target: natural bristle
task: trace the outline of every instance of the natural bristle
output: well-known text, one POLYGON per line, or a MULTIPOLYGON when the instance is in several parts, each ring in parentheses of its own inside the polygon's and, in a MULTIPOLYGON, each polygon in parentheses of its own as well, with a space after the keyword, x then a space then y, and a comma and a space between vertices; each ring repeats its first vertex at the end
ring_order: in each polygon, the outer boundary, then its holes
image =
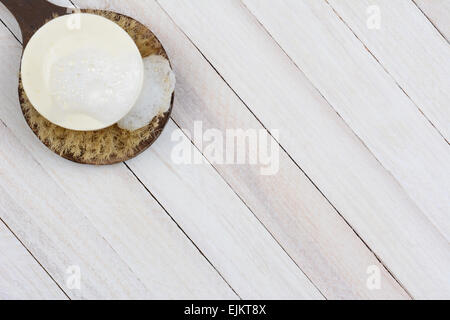
MULTIPOLYGON (((19 94, 22 111, 29 126, 40 140, 49 148, 56 153, 65 158, 76 162, 88 164, 111 164, 127 160, 137 155, 150 146, 159 135, 168 119, 170 111, 155 117, 150 124, 138 130, 132 132, 121 129, 116 125, 97 131, 75 131, 62 128, 50 122, 38 113, 27 98, 20 79, 19 94)), ((115 22, 125 30, 135 41, 143 57, 151 55, 160 55, 167 58, 166 53, 158 40, 148 28, 131 18, 112 12, 97 10, 83 10, 83 12, 98 14, 115 22)))

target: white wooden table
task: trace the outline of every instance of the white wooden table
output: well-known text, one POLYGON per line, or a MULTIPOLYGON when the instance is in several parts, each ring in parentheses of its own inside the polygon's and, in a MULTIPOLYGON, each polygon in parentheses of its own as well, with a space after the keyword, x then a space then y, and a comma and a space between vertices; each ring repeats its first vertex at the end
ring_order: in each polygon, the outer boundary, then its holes
MULTIPOLYGON (((159 140, 147 152, 127 163, 105 167, 82 166, 59 158, 38 141, 26 124, 19 109, 17 86, 21 49, 20 30, 9 12, 0 3, 0 88, 0 299, 108 299, 151 298, 182 299, 409 299, 450 298, 450 148, 450 0, 187 0, 73 0, 73 6, 113 10, 136 18, 155 31, 170 55, 177 77, 176 101, 172 118, 159 140), (196 121, 202 121, 203 128, 260 130, 276 145, 280 144, 279 171, 274 175, 262 175, 257 165, 225 165, 217 163, 204 152, 204 164, 176 164, 171 155, 176 143, 170 136, 181 127, 185 133, 180 139, 188 143, 196 121)), ((194 155, 201 159, 202 146, 196 145, 194 155)), ((70 7, 69 0, 54 1, 70 7)))

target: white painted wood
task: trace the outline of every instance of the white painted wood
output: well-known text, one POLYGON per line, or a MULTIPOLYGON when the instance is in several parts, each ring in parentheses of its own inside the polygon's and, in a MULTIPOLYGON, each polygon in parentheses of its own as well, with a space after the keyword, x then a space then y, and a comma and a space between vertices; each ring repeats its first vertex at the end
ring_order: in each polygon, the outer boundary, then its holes
POLYGON ((83 214, 48 175, 39 164, 12 134, 10 130, 2 123, 0 127, 0 166, 2 170, 2 178, 0 182, 0 215, 5 222, 14 231, 24 244, 36 257, 69 296, 75 298, 129 298, 150 297, 149 292, 107 242, 95 229, 83 214), (68 272, 73 265, 79 267, 81 272, 81 291, 68 286, 69 276, 68 272))
MULTIPOLYGON (((410 196, 447 239, 450 240, 449 198, 450 182, 450 149, 445 141, 398 86, 392 78, 372 56, 326 3, 322 1, 307 0, 303 1, 287 0, 274 9, 264 1, 245 0, 245 2, 293 60, 325 97, 344 120, 362 140, 381 163, 396 179, 410 196)), ((449 93, 446 89, 449 85, 450 60, 443 57, 449 55, 450 48, 443 44, 435 50, 441 50, 437 61, 415 66, 418 70, 407 73, 421 77, 416 81, 414 91, 420 91, 420 82, 424 82, 424 91, 429 93, 413 95, 427 101, 436 90, 436 106, 440 113, 434 113, 448 130, 450 121, 449 93), (442 68, 443 72, 426 71, 429 68, 442 68)), ((383 2, 385 7, 381 9, 386 29, 395 29, 395 25, 399 19, 389 16, 396 6, 389 2, 383 2)), ((402 67, 396 67, 396 63, 401 63, 393 57, 389 65, 397 76, 401 71, 414 66, 414 62, 408 60, 402 49, 398 49, 403 61, 402 67)), ((389 55, 395 55, 395 43, 386 43, 393 46, 389 55)), ((365 1, 360 1, 354 7, 359 8, 365 1)), ((417 57, 422 58, 421 52, 418 48, 417 57)), ((408 15, 407 8, 401 14, 408 15)), ((412 15, 419 15, 414 9, 412 15)), ((400 15, 398 8, 395 15, 400 15)), ((398 1, 397 5, 406 1, 398 1)), ((365 12, 360 8, 360 14, 365 12)), ((409 87, 405 89, 412 92, 409 87)))
MULTIPOLYGON (((414 297, 450 297, 450 287, 448 273, 450 262, 447 240, 418 208, 397 182, 369 152, 321 96, 247 10, 237 1, 184 1, 167 0, 158 2, 202 52, 237 93, 268 128, 281 129, 281 143, 343 215, 414 297)), ((432 147, 436 147, 438 134, 423 118, 415 118, 416 107, 412 106, 410 119, 422 125, 425 137, 431 137, 432 147)), ((317 26, 299 18, 308 30, 303 37, 316 39, 317 35, 311 33, 317 26)), ((402 108, 410 107, 410 103, 406 96, 398 95, 395 86, 388 87, 403 104, 402 108)), ((332 75, 327 69, 316 66, 315 74, 332 75)), ((310 50, 308 56, 313 60, 321 52, 310 50)), ((386 131, 396 126, 386 123, 386 131)), ((380 78, 382 86, 386 85, 386 78, 380 78)), ((269 6, 270 2, 260 2, 261 6, 269 6)), ((442 156, 439 143, 437 152, 442 156)), ((387 117, 396 115, 388 112, 387 117)), ((441 168, 445 167, 436 159, 441 168)), ((401 133, 396 139, 402 139, 401 133)), ((423 143, 423 138, 416 143, 423 143)))
MULTIPOLYGON (((243 210, 248 218, 242 229, 248 228, 250 232, 256 228, 262 235, 255 235, 256 239, 262 241, 262 248, 269 247, 259 253, 261 257, 254 262, 248 260, 250 256, 255 255, 258 250, 252 247, 245 248, 246 238, 238 243, 242 246, 239 250, 244 253, 244 257, 233 259, 233 273, 228 272, 223 275, 230 276, 229 283, 239 283, 238 294, 244 294, 250 297, 262 297, 321 298, 320 294, 298 268, 282 250, 251 214, 241 201, 236 196, 233 201, 236 208, 236 214, 243 210), (259 270, 259 264, 265 264, 279 275, 263 280, 265 270, 259 270), (242 271, 245 277, 240 276, 242 271)), ((80 172, 69 173, 66 168, 57 175, 56 181, 67 190, 67 194, 76 197, 77 204, 83 209, 88 210, 90 204, 94 203, 97 212, 98 202, 93 200, 88 191, 80 192, 85 186, 87 178, 74 180, 80 172)), ((92 176, 89 180, 89 186, 97 181, 97 189, 101 189, 100 184, 115 185, 121 186, 126 185, 128 189, 132 188, 129 182, 123 182, 111 181, 119 174, 108 167, 101 168, 87 167, 87 168, 62 160, 66 166, 88 170, 92 176), (110 173, 100 176, 99 173, 102 169, 110 173)), ((110 222, 112 212, 107 215, 100 209, 101 213, 94 212, 91 208, 89 217, 100 230, 105 231, 108 227, 104 225, 109 222, 118 228, 130 223, 130 212, 121 212, 120 217, 110 222)), ((103 195, 102 203, 109 204, 113 201, 127 201, 139 212, 138 204, 131 192, 124 195, 124 190, 118 188, 116 192, 110 191, 112 195, 103 195)), ((200 175, 201 179, 219 180, 222 185, 221 189, 216 190, 216 195, 221 202, 214 205, 225 207, 230 199, 223 199, 222 191, 231 196, 235 195, 216 173, 212 169, 207 173, 211 176, 200 175)), ((117 236, 113 236, 107 238, 115 249, 124 257, 128 251, 119 250, 126 245, 131 235, 127 233, 127 237, 115 240, 117 236)), ((176 286, 170 287, 162 281, 160 285, 177 297, 183 297, 176 286)), ((138 275, 140 279, 146 275, 135 271, 136 267, 128 258, 126 261, 138 275)), ((160 247, 164 237, 160 236, 150 242, 160 247)), ((132 245, 139 248, 148 248, 149 242, 139 244, 133 241, 132 245)), ((148 225, 138 220, 135 224, 140 226, 148 234, 148 225)), ((227 246, 233 247, 219 236, 220 244, 226 248, 219 250, 228 250, 227 246)), ((176 261, 176 267, 186 269, 186 264, 176 261)), ((227 262, 232 255, 223 256, 219 251, 218 255, 227 262)), ((206 288, 200 287, 198 290, 203 298, 206 288)), ((230 267, 225 263, 219 269, 230 267)), ((200 274, 204 274, 205 270, 196 270, 200 274)), ((170 249, 162 247, 161 251, 165 252, 170 249)), ((167 269, 169 264, 160 264, 167 269)), ((174 197, 173 202, 177 202, 178 197, 174 197)), ((125 249, 133 250, 131 245, 125 249)), ((174 279, 181 283, 182 279, 174 279)), ((178 190, 174 187, 173 194, 178 190)), ((202 205, 198 201, 196 205, 202 205)), ((182 256, 178 251, 177 255, 182 256)), ((157 286, 158 282, 152 285, 157 286)))
POLYGON ((8 300, 25 299, 27 300, 42 299, 63 300, 67 298, 45 271, 0 220, 0 300, 8 300))
MULTIPOLYGON (((233 298, 234 296, 218 276, 203 265, 203 260, 195 265, 195 259, 189 246, 184 246, 185 252, 179 249, 175 241, 167 241, 167 237, 177 239, 179 231, 162 229, 161 220, 165 220, 164 213, 155 214, 151 223, 142 219, 134 220, 131 214, 125 220, 125 214, 118 204, 116 211, 109 212, 109 216, 98 206, 96 212, 110 222, 101 227, 106 237, 112 240, 109 244, 84 215, 84 211, 62 190, 7 130, 3 126, 1 144, 2 152, 1 165, 7 173, 1 181, 0 214, 40 262, 63 288, 71 298, 95 299, 126 298, 142 299, 147 298, 233 298), (71 290, 66 286, 67 268, 74 265, 80 267, 82 279, 82 290, 71 290), (135 241, 136 237, 141 237, 144 229, 154 229, 158 227, 165 233, 154 230, 152 235, 146 232, 147 238, 135 241), (127 229, 134 227, 137 236, 124 235, 120 227, 127 229), (168 264, 166 256, 172 257, 174 252, 179 255, 168 264), (184 269, 186 273, 181 275, 178 269, 184 269), (126 221, 118 223, 119 218, 126 221), (105 232, 107 228, 111 229, 109 233, 105 232), (20 156, 23 161, 16 161, 20 156), (135 227, 139 223, 143 224, 139 227, 135 227), (110 234, 116 237, 111 239, 110 234), (142 262, 137 261, 139 256, 142 262), (199 281, 193 285, 194 280, 199 281)), ((106 200, 91 199, 86 205, 106 200)), ((123 198, 118 197, 123 206, 127 205, 123 198)), ((148 207, 143 215, 151 212, 148 207)))
MULTIPOLYGON (((261 176, 259 166, 213 164, 220 173, 270 231, 322 293, 329 299, 381 299, 401 298, 407 297, 405 293, 376 259, 369 250, 288 156, 285 152, 281 151, 280 158, 280 171, 274 176, 261 176), (381 271, 383 285, 381 290, 369 290, 366 284, 368 275, 367 268, 371 265, 377 265, 381 271)), ((151 28, 163 43, 170 56, 178 79, 173 118, 182 127, 193 133, 193 125, 195 121, 202 120, 204 130, 214 128, 224 133, 227 128, 236 128, 262 130, 262 126, 190 42, 188 38, 177 28, 163 10, 152 1, 117 1, 109 4, 108 8, 137 18, 151 28)), ((99 2, 85 4, 82 0, 85 7, 99 2)))
MULTIPOLYGON (((173 144, 170 140, 170 130, 158 144, 166 144, 162 152, 156 152, 156 163, 152 164, 145 155, 129 163, 131 168, 156 196, 159 200, 229 282, 242 298, 323 298, 317 290, 276 243, 224 181, 215 181, 221 178, 210 165, 194 166, 188 170, 171 163, 170 154, 173 144), (160 189, 168 197, 163 199, 157 194, 160 189), (166 182, 160 186, 156 182, 160 179, 166 182), (159 179, 148 174, 160 174, 159 179), (187 217, 186 212, 191 212, 191 217, 187 217), (197 186, 197 190, 193 190, 192 186, 197 186), (177 180, 183 179, 183 184, 177 180), (167 182, 172 179, 172 183, 167 182)), ((74 2, 81 7, 95 7, 106 8, 99 1, 87 3, 79 1, 74 2)), ((120 10, 121 6, 107 5, 108 9, 136 16, 120 10)), ((148 7, 146 12, 153 12, 148 7)))
POLYGON ((80 264, 85 285, 81 291, 65 291, 73 298, 212 298, 237 298, 233 292, 157 203, 146 191, 124 165, 101 167, 81 166, 62 159, 45 148, 36 138, 26 124, 21 113, 17 97, 17 80, 21 46, 3 26, 0 30, 0 54, 3 62, 0 66, 0 99, 2 103, 0 118, 10 128, 2 130, 0 154, 5 164, 0 166, 3 175, 0 184, 7 192, 0 195, 5 205, 1 216, 60 285, 65 289, 65 271, 69 265, 80 264))
POLYGON ((448 41, 450 38, 450 1, 446 0, 413 0, 416 4, 430 20, 448 41))
POLYGON ((170 140, 174 130, 178 129, 171 120, 164 133, 151 149, 142 155, 128 162, 131 168, 149 188, 161 203, 230 283, 230 284, 243 299, 322 299, 321 294, 281 248, 264 228, 209 164, 176 165, 171 160, 172 152, 178 143, 191 144, 183 134, 179 142, 170 140))
MULTIPOLYGON (((277 95, 288 107, 299 101, 312 104, 302 116, 286 123, 290 115, 278 118, 292 136, 288 139, 282 134, 281 140, 294 158, 326 193, 357 229, 377 253, 382 252, 389 262, 388 267, 401 274, 400 280, 414 296, 429 297, 439 282, 445 285, 434 293, 438 298, 448 294, 447 282, 442 280, 449 265, 446 243, 404 194, 397 184, 367 152, 305 79, 301 82, 289 62, 280 63, 279 50, 269 37, 261 37, 260 28, 253 38, 274 55, 275 66, 269 65, 269 75, 277 75, 276 66, 287 72, 294 84, 287 87, 298 90, 301 94, 281 95, 260 83, 257 77, 265 74, 253 66, 239 50, 226 52, 229 56, 226 61, 234 63, 218 70, 223 74, 230 68, 241 67, 242 61, 232 62, 237 58, 244 60, 244 70, 251 70, 250 75, 238 73, 242 80, 232 82, 233 87, 251 107, 270 129, 282 128, 272 118, 279 115, 269 113, 271 122, 261 117, 265 104, 278 106, 277 95), (358 174, 363 175, 359 179, 346 167, 350 160, 358 174), (247 87, 246 79, 257 79, 258 86, 247 87), (255 92, 263 97, 254 104, 255 92), (388 214, 399 210, 399 217, 392 217, 388 214), (421 237, 415 242, 411 229, 421 237), (364 178, 371 178, 369 187, 365 183, 364 178), (308 119, 316 119, 317 123, 308 123, 308 119), (413 278, 419 269, 418 279, 413 278)), ((103 297, 115 295, 121 285, 132 287, 137 284, 128 278, 138 277, 146 292, 135 296, 186 298, 236 297, 164 213, 122 165, 106 168, 83 167, 62 160, 43 148, 27 128, 17 108, 16 77, 12 82, 18 56, 3 58, 6 50, 18 50, 13 42, 4 42, 0 31, 0 57, 12 64, 0 69, 5 76, 0 76, 0 101, 7 101, 8 109, 0 112, 0 118, 8 124, 5 137, 15 145, 10 159, 28 159, 18 163, 16 168, 33 167, 36 160, 40 165, 32 184, 48 180, 61 198, 75 207, 69 214, 82 217, 90 227, 83 239, 96 238, 98 233, 114 251, 122 266, 130 270, 119 286, 107 289, 98 283, 98 264, 89 275, 98 291, 105 290, 103 297)), ((242 204, 209 165, 193 166, 178 166, 169 160, 173 146, 169 132, 165 132, 156 146, 130 164, 141 179, 169 211, 175 219, 231 284, 244 297, 321 297, 303 275, 281 251, 265 230, 242 204)), ((283 151, 280 156, 280 173, 271 177, 260 176, 258 167, 242 166, 215 166, 219 172, 269 230, 326 297, 335 299, 350 298, 405 298, 405 294, 335 211, 283 151), (372 264, 381 268, 382 290, 370 290, 366 287, 367 267, 372 264)), ((178 78, 177 98, 173 118, 184 127, 191 130, 194 120, 203 120, 204 128, 250 128, 259 129, 263 128, 182 34, 189 27, 180 31, 154 1, 89 1, 77 1, 84 7, 91 6, 120 11, 137 18, 155 30, 172 57, 178 78)), ((45 264, 59 264, 60 252, 56 254, 57 258, 46 256, 46 249, 65 248, 76 235, 75 228, 59 242, 34 246, 45 264)), ((41 206, 35 198, 23 209, 3 192, 2 204, 26 211, 37 208, 46 219, 52 200, 41 206)), ((48 226, 34 222, 30 227, 26 212, 16 226, 31 239, 48 226)), ((241 49, 225 31, 229 47, 213 44, 208 58, 216 58, 214 47, 228 50, 241 49)), ((91 260, 95 249, 83 254, 69 246, 68 256, 91 260)), ((228 15, 240 26, 255 27, 247 23, 248 15, 228 15)), ((234 41, 248 45, 248 39, 235 37, 234 41)), ((16 167, 11 165, 7 170, 12 177, 16 167)), ((10 14, 0 8, 0 19, 10 14)), ((76 295, 69 292, 72 297, 89 297, 86 293, 76 295)), ((267 52, 263 50, 259 63, 267 57, 267 52)), ((49 232, 50 236, 58 232, 54 226, 49 232)), ((16 26, 7 25, 18 35, 16 26)), ((91 297, 101 295, 91 290, 91 297)), ((64 225, 73 221, 65 217, 64 225)), ((170 131, 175 129, 174 123, 170 123, 170 131)))
MULTIPOLYGON (((406 0, 397 1, 381 0, 362 0, 355 3, 351 0, 328 0, 332 7, 370 51, 424 114, 443 135, 446 139, 450 139, 450 47, 447 41, 437 32, 435 28, 421 12, 413 2, 406 0), (369 19, 375 18, 370 10, 371 6, 375 6, 380 13, 380 29, 369 29, 367 24, 369 19)), ((437 210, 429 204, 424 210, 437 210)), ((369 22, 371 28, 376 27, 369 22)), ((433 199, 433 203, 437 202, 433 199)))

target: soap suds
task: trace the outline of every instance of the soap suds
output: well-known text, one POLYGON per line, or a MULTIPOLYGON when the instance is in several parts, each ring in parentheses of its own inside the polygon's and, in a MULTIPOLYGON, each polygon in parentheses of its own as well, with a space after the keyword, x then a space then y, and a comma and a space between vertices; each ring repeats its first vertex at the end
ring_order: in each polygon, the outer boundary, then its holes
POLYGON ((123 109, 129 105, 131 99, 135 94, 136 90, 133 79, 139 76, 140 66, 136 60, 125 57, 107 55, 103 52, 83 49, 72 53, 53 62, 50 68, 49 86, 53 101, 56 107, 54 111, 61 122, 79 123, 82 118, 84 126, 101 127, 113 123, 123 114, 123 109))
POLYGON ((173 72, 167 59, 158 55, 152 55, 144 59, 144 83, 141 95, 132 110, 122 119, 118 122, 118 126, 123 129, 131 131, 137 130, 149 124, 154 117, 169 110, 171 102, 172 95, 174 91, 176 80, 173 72))
POLYGON ((143 66, 142 57, 136 44, 127 32, 112 21, 94 14, 83 13, 74 15, 80 19, 79 28, 68 28, 67 22, 73 15, 57 17, 44 25, 33 35, 25 49, 22 59, 21 74, 24 88, 29 99, 36 109, 47 119, 57 125, 68 129, 82 131, 99 130, 113 125, 129 112, 139 97, 143 81, 143 66))

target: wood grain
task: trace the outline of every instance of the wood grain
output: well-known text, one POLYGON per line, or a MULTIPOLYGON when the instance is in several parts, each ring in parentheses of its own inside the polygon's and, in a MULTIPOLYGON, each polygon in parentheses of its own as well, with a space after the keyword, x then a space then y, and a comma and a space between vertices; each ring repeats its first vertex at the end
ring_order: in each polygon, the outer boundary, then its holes
POLYGON ((0 146, 1 150, 0 159, 0 165, 2 169, 2 178, 0 182, 0 213, 2 218, 40 262, 69 296, 73 298, 129 298, 150 297, 149 293, 142 283, 104 239, 95 229, 74 202, 68 200, 64 193, 13 135, 5 125, 1 124, 0 129, 0 146), (78 266, 83 274, 82 290, 70 290, 66 283, 67 277, 66 271, 72 266, 78 266))
POLYGON ((449 41, 450 37, 450 23, 449 25, 450 17, 450 2, 446 0, 413 0, 416 4, 422 11, 426 15, 447 41, 449 41))
MULTIPOLYGON (((435 28, 411 1, 397 1, 379 0, 373 1, 365 0, 354 3, 350 0, 339 1, 333 0, 327 0, 352 31, 374 56, 416 105, 446 139, 450 140, 450 93, 448 89, 450 85, 450 47, 447 41, 437 32, 435 28), (367 24, 368 18, 367 9, 371 6, 377 6, 380 11, 380 29, 368 29, 367 24)), ((425 209, 432 211, 437 209, 429 207, 425 209)), ((427 1, 432 4, 436 1, 427 1)))
MULTIPOLYGON (((185 292, 190 289, 189 297, 197 297, 232 297, 233 293, 228 288, 219 286, 223 281, 219 282, 216 287, 210 280, 195 279, 191 276, 187 277, 196 283, 196 287, 183 290, 179 287, 185 285, 186 280, 175 276, 162 277, 165 272, 170 272, 172 268, 182 268, 186 273, 195 272, 186 270, 186 264, 192 263, 179 258, 184 256, 179 252, 172 252, 179 257, 175 262, 162 262, 152 266, 166 269, 153 272, 145 269, 138 254, 142 255, 141 248, 148 251, 147 255, 163 256, 163 252, 171 252, 160 244, 161 242, 171 246, 169 241, 164 241, 173 231, 163 236, 164 231, 161 225, 153 226, 161 231, 148 230, 150 223, 130 216, 132 212, 149 215, 149 203, 140 210, 136 195, 143 194, 135 189, 129 180, 116 181, 121 174, 116 171, 104 171, 97 168, 86 168, 86 174, 77 178, 80 173, 75 170, 71 175, 66 168, 55 176, 55 180, 62 184, 67 192, 82 210, 89 210, 88 216, 101 231, 121 257, 148 287, 155 296, 178 297, 186 297, 185 292), (83 189, 86 183, 101 190, 100 185, 116 186, 116 190, 110 190, 106 193, 102 192, 100 201, 95 201, 96 206, 89 206, 93 201, 83 189), (130 225, 130 220, 133 221, 133 234, 122 234, 122 225, 130 225), (156 236, 155 240, 141 239, 135 242, 136 237, 132 235, 143 233, 150 239, 156 236), (101 204, 106 204, 110 211, 102 210, 101 204), (125 195, 122 186, 129 190, 125 195), (110 225, 116 226, 120 229, 111 229, 110 225), (117 212, 117 206, 125 209, 117 212), (159 281, 155 280, 154 276, 159 276, 159 281)), ((220 183, 216 191, 217 202, 211 207, 226 208, 230 202, 234 203, 235 215, 244 214, 245 219, 239 218, 225 222, 219 220, 219 224, 225 231, 233 220, 233 224, 241 222, 242 226, 239 232, 231 230, 223 233, 210 233, 216 237, 205 241, 208 237, 194 238, 202 250, 205 243, 215 243, 220 250, 208 257, 213 263, 222 262, 218 268, 232 285, 238 284, 236 290, 240 296, 257 297, 322 298, 322 296, 251 214, 245 206, 214 171, 208 171, 199 175, 199 179, 220 183), (254 235, 255 241, 261 243, 260 247, 248 244, 248 234, 254 235), (275 276, 267 277, 267 269, 261 268, 261 264, 274 272, 275 276), (224 256, 223 251, 230 253, 224 256)), ((181 206, 185 200, 176 195, 173 199, 178 206, 177 214, 185 216, 186 208, 181 206)), ((174 194, 187 194, 183 185, 170 192, 174 194)), ((208 270, 196 268, 195 273, 208 277, 208 270)), ((135 296, 146 297, 143 292, 135 292, 135 296)), ((155 219, 160 213, 156 211, 153 216, 145 219, 155 219)), ((198 199, 194 204, 198 207, 204 206, 198 199)), ((159 158, 169 159, 165 154, 159 158)), ((122 274, 123 282, 128 279, 122 274)), ((196 219, 200 226, 204 223, 196 219)), ((168 219, 165 214, 161 219, 168 219)))
MULTIPOLYGON (((20 47, 0 27, 0 55, 6 64, 0 64, 0 100, 6 106, 0 110, 0 207, 8 209, 0 215, 13 225, 19 238, 72 298, 238 298, 227 284, 242 298, 388 299, 409 297, 389 273, 394 275, 411 296, 417 298, 450 297, 448 240, 441 235, 414 203, 413 199, 385 169, 339 116, 266 31, 272 23, 262 26, 239 1, 160 1, 162 8, 153 0, 136 1, 76 0, 76 5, 116 11, 135 17, 151 28, 163 42, 172 60, 177 76, 177 96, 173 118, 163 136, 147 153, 127 164, 133 173, 121 164, 107 168, 84 168, 57 158, 39 145, 17 112, 17 98, 11 91, 16 80, 20 47), (176 130, 178 123, 188 134, 196 120, 201 120, 205 130, 213 128, 223 132, 227 129, 281 129, 281 136, 275 136, 285 149, 280 151, 280 171, 275 176, 261 176, 258 166, 209 164, 206 160, 202 165, 179 165, 173 162, 172 153, 177 142, 190 143, 187 137, 176 130), (83 284, 87 278, 92 285, 74 293, 64 287, 66 260, 82 260, 83 284), (373 265, 381 270, 381 290, 369 290, 367 268, 373 265), (103 283, 116 277, 120 280, 108 286, 103 283), (20 189, 22 193, 17 199, 11 194, 20 189), (134 173, 145 186, 146 191, 134 177, 134 173), (171 137, 174 131, 179 139, 175 142, 171 137), (123 287, 137 292, 124 292, 123 287), (390 269, 385 269, 378 258, 390 269), (24 172, 14 173, 22 167, 24 172), (185 236, 190 238, 200 251, 185 236)), ((0 4, 0 17, 20 40, 20 31, 0 4)), ((312 36, 327 42, 326 32, 321 29, 312 36)), ((343 44, 355 37, 347 32, 343 44)), ((351 68, 352 73, 347 77, 359 80, 351 68)), ((347 52, 332 59, 346 58, 347 52)), ((337 15, 333 13, 328 16, 333 22, 337 15)), ((194 157, 203 156, 195 149, 194 157)), ((316 56, 320 48, 309 53, 316 56)))
POLYGON ((21 114, 15 87, 18 75, 21 46, 4 27, 0 27, 0 55, 5 63, 1 63, 0 118, 8 127, 2 126, 0 155, 2 180, 0 178, 2 209, 1 216, 45 268, 72 298, 213 298, 236 298, 235 294, 158 204, 146 191, 124 165, 99 168, 81 166, 58 157, 41 145, 26 124, 21 114), (81 266, 83 290, 70 291, 65 287, 66 269, 71 265, 81 266))
MULTIPOLYGON (((232 188, 269 230, 293 259, 326 297, 332 299, 369 298, 399 298, 407 296, 369 250, 296 165, 282 149, 280 159, 280 171, 274 176, 261 176, 259 166, 243 165, 213 165, 232 188), (369 290, 366 285, 367 275, 366 271, 369 265, 376 265, 381 269, 384 284, 381 290, 369 290)), ((109 5, 109 9, 123 12, 139 18, 156 32, 169 51, 177 76, 177 92, 173 119, 188 132, 193 132, 193 122, 201 120, 204 130, 215 128, 224 134, 227 128, 240 128, 244 130, 265 130, 262 126, 186 37, 155 2, 130 1, 124 2, 117 1, 109 5)), ((277 143, 269 136, 270 143, 277 143)))
POLYGON ((63 292, 58 287, 39 264, 23 246, 4 224, 0 220, 0 300, 9 300, 24 299, 29 300, 40 299, 62 300, 67 299, 63 292))
MULTIPOLYGON (((449 198, 450 182, 450 149, 445 141, 398 86, 392 78, 370 54, 327 4, 321 1, 285 1, 273 11, 263 2, 245 0, 245 2, 293 60, 324 96, 331 105, 380 162, 394 177, 423 212, 448 240, 450 240, 449 198), (282 15, 284 24, 280 24, 276 19, 282 15), (286 28, 291 22, 296 28, 286 28), (316 31, 315 35, 311 34, 310 27, 316 31), (298 41, 290 41, 294 37, 298 37, 298 41), (310 51, 318 52, 311 56, 310 51)), ((428 92, 429 97, 435 92, 439 92, 437 108, 440 112, 439 119, 448 126, 450 119, 449 94, 445 84, 450 84, 445 70, 450 70, 450 60, 444 58, 446 52, 450 53, 450 48, 440 47, 440 58, 425 65, 415 65, 404 62, 399 65, 393 62, 389 66, 400 68, 406 73, 415 73, 407 71, 415 67, 422 76, 417 81, 415 91, 428 92), (427 80, 435 84, 429 84, 421 90, 419 82, 427 80), (443 73, 430 71, 438 68, 443 69, 443 73)), ((400 13, 398 8, 390 2, 384 2, 386 7, 381 10, 387 30, 396 29, 391 25, 403 21, 394 16, 388 19, 388 12, 400 13)), ((406 54, 399 49, 398 57, 404 61, 408 60, 406 54)), ((360 1, 354 8, 366 8, 364 1, 360 1)), ((397 38, 408 40, 405 36, 397 35, 397 38)), ((408 16, 407 7, 401 13, 408 16)), ((427 39, 425 34, 419 39, 427 39)), ((428 99, 425 92, 423 100, 428 99)), ((410 14, 421 14, 413 7, 417 11, 410 14)))
MULTIPOLYGON (((402 187, 368 150, 292 62, 243 5, 236 1, 219 2, 166 0, 159 3, 206 57, 267 128, 283 129, 279 141, 352 226, 388 267, 407 290, 415 297, 449 296, 450 288, 446 281, 450 264, 447 240, 418 208, 402 187), (422 236, 418 243, 417 234, 422 236)), ((440 154, 443 140, 425 119, 416 117, 417 109, 412 105, 412 119, 425 128, 425 134, 440 154)), ((326 30, 312 34, 314 24, 302 23, 309 30, 288 38, 297 45, 300 41, 292 41, 301 35, 306 39, 312 38, 326 46, 328 39, 326 30)), ((380 78, 380 86, 388 88, 403 104, 402 108, 409 108, 411 103, 393 82, 386 84, 386 78, 380 78)), ((316 75, 331 77, 332 73, 326 67, 322 58, 323 66, 315 66, 316 75)), ((311 9, 306 6, 305 11, 299 10, 300 14, 309 14, 302 18, 296 17, 295 23, 310 18, 311 9)), ((319 52, 334 52, 316 49, 308 54, 312 62, 319 52)), ((269 2, 260 1, 258 7, 269 8, 269 2)), ((274 9, 269 17, 279 17, 274 9)), ((358 75, 355 70, 349 73, 349 77, 358 75)), ((284 22, 279 26, 292 26, 294 22, 288 24, 284 22)), ((405 161, 418 161, 404 157, 405 161)), ((437 162, 443 169, 441 158, 437 162)), ((289 18, 294 13, 286 13, 289 18)), ((316 14, 324 13, 319 9, 316 14)))
MULTIPOLYGON (((146 185, 217 268, 241 297, 246 298, 312 298, 323 298, 317 290, 283 251, 229 187, 212 168, 210 165, 182 167, 173 163, 170 159, 173 142, 168 142, 170 135, 158 145, 166 145, 163 154, 157 157, 158 161, 154 165, 149 159, 150 155, 142 157, 140 161, 128 161, 129 166, 146 185), (155 190, 162 190, 165 195, 170 196, 170 200, 160 196, 155 190), (267 277, 267 268, 273 270, 273 276, 267 277), (166 182, 158 186, 153 183, 161 179, 166 182), (187 217, 186 212, 191 212, 191 217, 187 217), (160 174, 158 178, 149 175, 160 174), (175 175, 176 180, 169 180, 175 175), (260 241, 261 245, 254 245, 260 241), (197 186, 196 191, 192 186, 197 186), (251 242, 248 238, 254 238, 251 242)), ((85 7, 92 7, 93 3, 74 2, 78 5, 85 7)), ((108 4, 108 10, 117 10, 121 7, 108 4)), ((143 21, 141 15, 132 15, 143 21)), ((151 8, 147 8, 144 12, 152 12, 151 8)), ((158 149, 155 145, 152 150, 158 149)))
POLYGON ((174 147, 180 143, 192 145, 183 134, 176 142, 171 137, 178 128, 171 120, 161 137, 147 153, 128 162, 130 167, 199 247, 243 299, 323 299, 321 294, 310 281, 273 239, 268 232, 209 164, 198 164, 176 165, 170 160, 174 147))

